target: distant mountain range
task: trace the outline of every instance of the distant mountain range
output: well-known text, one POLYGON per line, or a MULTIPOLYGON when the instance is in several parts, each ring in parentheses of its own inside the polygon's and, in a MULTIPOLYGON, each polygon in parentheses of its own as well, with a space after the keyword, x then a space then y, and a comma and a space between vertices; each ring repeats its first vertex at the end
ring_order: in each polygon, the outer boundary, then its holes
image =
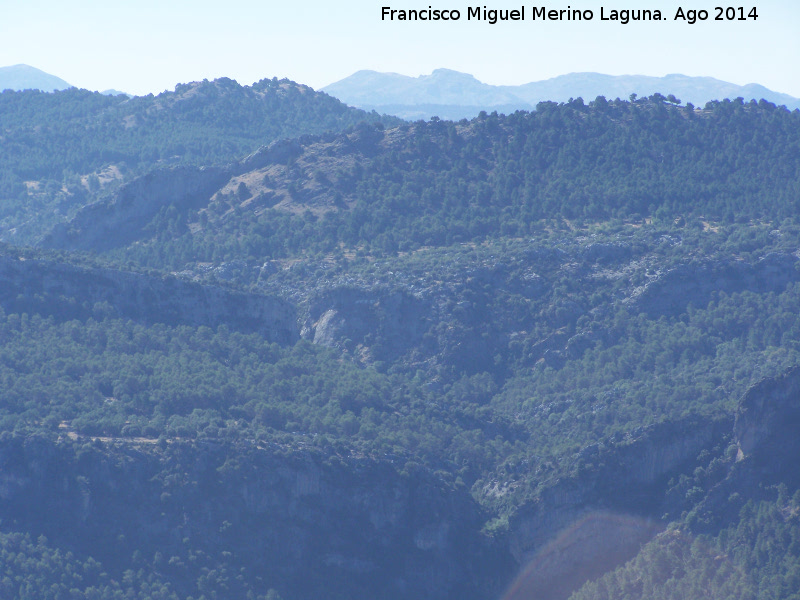
MULTIPOLYGON (((587 102, 599 96, 627 99, 633 94, 649 96, 655 93, 672 94, 682 101, 702 106, 708 101, 742 97, 747 101, 764 99, 791 109, 800 109, 800 99, 752 83, 743 86, 708 77, 694 77, 678 74, 656 77, 637 75, 614 76, 596 73, 572 73, 545 80, 514 86, 489 85, 471 75, 448 69, 436 69, 431 74, 412 77, 399 74, 362 70, 321 90, 349 105, 410 120, 427 119, 433 116, 454 120, 476 117, 481 111, 507 113, 519 110, 533 110, 540 101, 563 102, 580 96, 587 102)), ((25 64, 0 67, 0 91, 8 89, 14 90, 37 89, 48 92, 70 88, 71 84, 60 78, 25 64)), ((106 95, 132 95, 113 89, 100 92, 106 95)))
POLYGON ((134 97, 132 95, 122 91, 117 90, 112 88, 113 89, 109 89, 101 91, 100 93, 104 95, 113 96, 117 96, 121 95, 130 97, 134 97))
MULTIPOLYGON (((7 89, 18 91, 33 89, 49 92, 67 89, 74 86, 64 80, 34 67, 22 64, 0 67, 0 92, 7 89)), ((132 97, 132 95, 115 89, 107 89, 99 93, 112 96, 122 95, 132 97)))
POLYGON ((562 102, 579 96, 588 102, 601 95, 609 99, 620 98, 627 99, 632 94, 647 96, 657 93, 674 95, 682 101, 701 106, 711 100, 742 97, 746 100, 762 98, 779 105, 785 105, 791 109, 800 108, 800 99, 768 89, 758 84, 738 85, 708 77, 692 77, 678 74, 656 77, 633 75, 614 76, 595 73, 573 73, 546 80, 515 86, 497 86, 483 83, 471 75, 447 69, 436 69, 432 74, 413 77, 397 74, 363 70, 323 88, 325 92, 350 105, 408 119, 425 119, 435 116, 449 119, 472 118, 482 110, 508 113, 517 110, 532 110, 541 100, 562 102))
POLYGON ((23 64, 18 64, 12 66, 0 67, 0 91, 8 89, 17 91, 29 89, 37 89, 48 92, 66 89, 72 86, 64 80, 33 67, 23 64))

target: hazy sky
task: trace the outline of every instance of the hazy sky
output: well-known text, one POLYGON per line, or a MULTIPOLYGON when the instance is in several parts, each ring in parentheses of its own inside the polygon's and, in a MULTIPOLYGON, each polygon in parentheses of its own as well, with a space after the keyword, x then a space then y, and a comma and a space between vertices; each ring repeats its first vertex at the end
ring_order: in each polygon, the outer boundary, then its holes
POLYGON ((744 7, 757 6, 758 20, 714 22, 715 6, 723 1, 629 0, 554 2, 537 6, 594 10, 593 22, 530 21, 531 4, 525 5, 527 21, 492 25, 466 20, 467 7, 518 8, 523 5, 510 2, 484 3, 396 0, 337 2, 333 0, 308 0, 304 2, 233 0, 0 0, 0 67, 24 62, 60 77, 77 86, 99 90, 113 88, 135 94, 158 93, 180 82, 228 76, 246 85, 265 77, 287 77, 318 89, 364 68, 416 76, 443 67, 470 73, 490 84, 521 84, 571 72, 590 71, 612 74, 665 75, 671 73, 710 76, 740 84, 754 82, 800 98, 800 0, 759 0, 744 7), (455 9, 462 11, 461 21, 416 23, 381 22, 381 7, 455 9), (659 8, 668 21, 621 24, 600 21, 600 6, 608 14, 612 8, 659 8), (709 21, 691 25, 672 20, 678 6, 709 10, 709 21))

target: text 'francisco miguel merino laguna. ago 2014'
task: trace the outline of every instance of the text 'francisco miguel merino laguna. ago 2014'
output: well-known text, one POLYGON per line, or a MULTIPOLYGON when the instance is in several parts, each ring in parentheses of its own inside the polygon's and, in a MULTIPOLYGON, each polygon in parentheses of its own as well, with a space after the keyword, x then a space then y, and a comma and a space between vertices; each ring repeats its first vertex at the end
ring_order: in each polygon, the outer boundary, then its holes
MULTIPOLYGON (((420 9, 400 9, 384 6, 381 10, 381 21, 460 21, 464 16, 467 21, 481 21, 493 24, 503 21, 526 21, 526 7, 522 6, 518 9, 491 9, 485 6, 468 7, 464 9, 435 9, 431 6, 420 9)), ((757 20, 757 8, 733 7, 715 7, 711 10, 699 9, 687 9, 677 7, 673 20, 692 24, 710 19, 717 21, 734 21, 757 20)), ((595 12, 590 9, 574 9, 569 6, 563 9, 549 9, 544 6, 532 6, 528 12, 531 21, 591 21, 595 19, 595 12)), ((600 7, 599 20, 625 24, 638 21, 660 21, 669 19, 658 9, 616 9, 600 7)))

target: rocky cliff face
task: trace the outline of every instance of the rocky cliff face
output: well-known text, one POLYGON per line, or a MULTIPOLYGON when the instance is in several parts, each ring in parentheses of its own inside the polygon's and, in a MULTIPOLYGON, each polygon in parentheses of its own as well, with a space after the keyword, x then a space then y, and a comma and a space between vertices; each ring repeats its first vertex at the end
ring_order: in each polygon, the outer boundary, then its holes
POLYGON ((97 202, 86 206, 68 223, 59 225, 43 239, 42 246, 47 248, 81 250, 104 251, 131 243, 141 237, 143 228, 163 209, 172 205, 181 211, 205 206, 213 193, 229 179, 232 173, 232 167, 174 167, 174 168, 155 170, 122 186, 112 199, 97 202))
POLYGON ((185 222, 186 213, 206 207, 216 192, 235 192, 238 184, 248 180, 257 197, 251 199, 250 209, 274 205, 278 197, 287 199, 282 208, 295 211, 292 196, 302 197, 309 206, 326 206, 325 210, 332 209, 334 195, 325 176, 318 180, 326 165, 319 165, 319 154, 325 155, 333 146, 347 154, 374 154, 375 146, 383 137, 383 133, 368 126, 359 126, 349 135, 302 136, 295 140, 279 140, 262 147, 242 160, 221 166, 196 167, 184 166, 157 169, 124 184, 113 196, 84 206, 71 221, 55 226, 39 243, 44 248, 101 252, 125 246, 150 235, 147 227, 161 211, 172 207, 185 222), (277 190, 263 184, 265 177, 281 183, 277 190), (301 159, 308 148, 312 148, 311 158, 301 159), (299 162, 290 171, 286 165, 299 158, 299 162), (288 187, 295 191, 287 195, 288 187))
POLYGON ((791 461, 800 455, 800 368, 794 367, 779 377, 766 379, 751 387, 741 400, 737 413, 734 429, 739 451, 739 460, 749 458, 759 466, 759 472, 770 475, 783 472, 782 476, 797 480, 796 467, 791 461))
POLYGON ((800 453, 800 367, 793 367, 778 377, 766 378, 749 388, 742 398, 737 409, 732 434, 738 451, 734 462, 727 463, 723 479, 713 486, 692 512, 695 517, 689 522, 697 532, 715 534, 721 529, 737 521, 743 505, 748 501, 774 500, 777 486, 786 486, 789 490, 800 488, 800 473, 797 468, 800 453))
POLYGON ((631 305, 652 318, 664 315, 674 315, 682 313, 690 303, 698 308, 707 305, 714 292, 734 293, 746 290, 756 293, 778 292, 784 290, 789 283, 800 280, 797 257, 793 255, 772 253, 752 264, 741 261, 719 262, 681 265, 668 271, 645 286, 641 292, 629 300, 631 305))
POLYGON ((669 423, 643 428, 613 442, 610 446, 596 445, 585 448, 576 457, 586 465, 574 477, 557 482, 543 491, 536 500, 523 506, 510 522, 510 550, 521 568, 519 577, 508 598, 565 598, 586 581, 635 556, 641 545, 662 529, 659 520, 665 509, 669 478, 690 468, 701 451, 716 444, 730 428, 731 422, 724 421, 688 420, 680 423, 669 423))
POLYGON ((586 582, 626 562, 635 556, 641 546, 662 530, 662 526, 655 521, 600 511, 588 513, 573 523, 545 546, 522 570, 504 596, 502 600, 561 600, 569 597, 572 592, 586 582))
POLYGON ((335 288, 321 293, 309 301, 307 317, 300 335, 322 346, 343 348, 368 354, 365 358, 384 361, 397 359, 420 342, 424 333, 430 326, 430 307, 423 301, 401 290, 367 290, 352 288, 335 288))
POLYGON ((285 164, 301 155, 303 151, 302 142, 307 140, 308 136, 304 136, 296 140, 278 140, 266 146, 261 146, 254 152, 240 162, 237 172, 242 172, 259 169, 274 164, 285 164))
POLYGON ((286 301, 265 295, 241 293, 212 286, 205 286, 169 277, 156 277, 110 269, 89 269, 41 260, 25 260, 12 256, 0 255, 0 304, 6 312, 39 313, 63 319, 117 317, 127 318, 143 322, 216 327, 223 324, 236 331, 261 333, 269 340, 280 343, 292 343, 298 339, 295 308, 286 301))
POLYGON ((13 520, 75 552, 102 553, 104 568, 113 570, 116 564, 129 564, 135 548, 151 548, 163 557, 162 570, 200 574, 203 552, 215 558, 233 551, 245 566, 242 575, 265 589, 289 590, 291 599, 330 597, 330 590, 360 598, 486 598, 498 595, 496 586, 510 575, 508 554, 477 533, 486 516, 466 491, 450 489, 424 471, 400 474, 388 464, 362 458, 322 459, 310 452, 283 453, 280 449, 231 447, 225 444, 170 444, 165 449, 103 448, 7 437, 0 444, 0 518, 13 520))

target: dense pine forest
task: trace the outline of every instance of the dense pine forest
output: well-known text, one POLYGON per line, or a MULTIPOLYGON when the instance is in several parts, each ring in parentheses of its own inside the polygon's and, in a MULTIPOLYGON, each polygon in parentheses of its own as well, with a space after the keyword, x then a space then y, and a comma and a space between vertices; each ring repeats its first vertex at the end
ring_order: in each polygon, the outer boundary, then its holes
POLYGON ((0 159, 0 198, 4 198, 0 219, 0 238, 22 234, 28 221, 51 225, 92 199, 96 193, 113 190, 120 182, 163 165, 206 165, 237 160, 263 144, 284 138, 339 129, 362 122, 400 123, 398 119, 350 108, 335 99, 288 80, 272 78, 244 87, 229 79, 184 84, 162 94, 129 98, 125 95, 111 96, 76 88, 50 93, 33 90, 0 92, 0 140, 4 146, 0 159))
POLYGON ((721 101, 694 108, 671 96, 539 104, 533 112, 409 123, 358 111, 292 81, 265 80, 250 87, 221 80, 184 85, 153 98, 108 97, 79 90, 0 93, 0 530, 0 591, 8 598, 115 599, 507 598, 511 599, 798 598, 800 366, 800 114, 765 102, 721 101))

